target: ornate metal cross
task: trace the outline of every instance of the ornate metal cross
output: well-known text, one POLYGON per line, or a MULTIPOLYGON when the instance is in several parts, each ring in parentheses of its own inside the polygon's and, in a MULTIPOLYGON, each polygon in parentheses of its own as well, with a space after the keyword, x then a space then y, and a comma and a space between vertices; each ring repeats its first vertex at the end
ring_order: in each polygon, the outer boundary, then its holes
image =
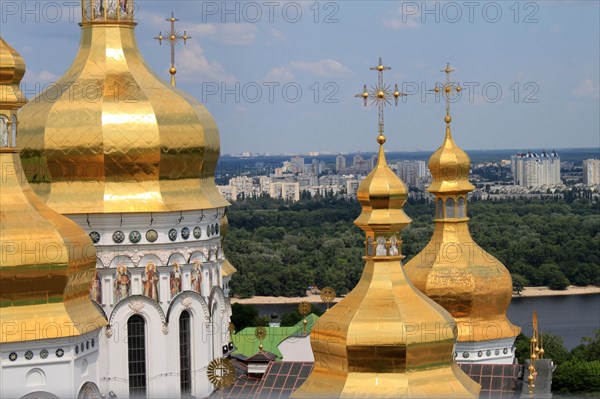
POLYGON ((175 75, 177 71, 175 67, 175 47, 182 39, 185 45, 188 39, 191 39, 191 36, 188 36, 186 30, 182 36, 175 28, 175 22, 180 21, 174 17, 174 13, 172 13, 171 17, 165 20, 171 23, 170 30, 166 33, 166 37, 162 35, 162 30, 156 38, 162 46, 162 40, 168 40, 170 45, 171 55, 171 66, 169 72, 171 75, 171 85, 174 86, 176 85, 175 79, 175 75))
POLYGON ((378 108, 379 118, 379 135, 383 137, 384 127, 384 110, 385 106, 391 104, 390 100, 394 97, 395 105, 398 104, 399 97, 407 95, 399 91, 396 83, 393 91, 390 90, 391 85, 386 85, 383 80, 383 71, 392 69, 382 64, 382 59, 379 57, 379 64, 369 69, 378 71, 378 82, 376 86, 371 86, 371 91, 367 91, 367 85, 365 84, 362 93, 356 95, 356 97, 362 97, 365 107, 369 98, 371 99, 371 104, 375 104, 378 108))
POLYGON ((442 90, 442 94, 445 100, 446 106, 446 112, 445 121, 448 126, 451 122, 450 109, 450 96, 454 90, 458 95, 462 89, 458 83, 452 82, 450 80, 450 73, 456 71, 451 68, 449 63, 447 63, 447 66, 440 72, 444 72, 446 75, 445 83, 442 85, 437 84, 433 92, 438 93, 442 90))

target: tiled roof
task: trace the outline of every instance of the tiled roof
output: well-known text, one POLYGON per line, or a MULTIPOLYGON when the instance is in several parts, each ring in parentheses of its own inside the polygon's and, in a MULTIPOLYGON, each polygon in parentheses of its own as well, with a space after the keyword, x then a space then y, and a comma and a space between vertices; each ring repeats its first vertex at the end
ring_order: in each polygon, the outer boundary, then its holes
MULTIPOLYGON (((272 362, 268 367, 262 379, 252 379, 244 375, 240 376, 233 387, 227 388, 222 394, 219 390, 212 393, 211 398, 238 399, 252 398, 261 399, 286 399, 290 397, 291 393, 298 389, 307 378, 313 366, 313 362, 272 362)), ((522 365, 482 365, 460 364, 461 368, 474 380, 482 385, 480 399, 515 399, 520 397, 523 383, 522 376, 522 365)))

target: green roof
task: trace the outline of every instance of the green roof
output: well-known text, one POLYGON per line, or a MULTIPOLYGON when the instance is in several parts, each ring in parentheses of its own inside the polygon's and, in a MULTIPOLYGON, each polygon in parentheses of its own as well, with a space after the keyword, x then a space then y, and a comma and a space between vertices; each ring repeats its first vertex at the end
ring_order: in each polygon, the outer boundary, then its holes
MULTIPOLYGON (((289 327, 265 327, 266 333, 266 337, 262 342, 264 351, 270 352, 276 355, 276 360, 282 360, 282 355, 278 348, 280 343, 289 337, 296 336, 304 336, 304 332, 303 321, 299 321, 296 325, 289 327)), ((259 352, 259 346, 261 342, 255 337, 256 327, 247 327, 232 336, 232 340, 237 349, 232 353, 250 357, 259 352)), ((306 334, 309 334, 319 317, 311 313, 306 318, 307 322, 306 329, 306 334)))

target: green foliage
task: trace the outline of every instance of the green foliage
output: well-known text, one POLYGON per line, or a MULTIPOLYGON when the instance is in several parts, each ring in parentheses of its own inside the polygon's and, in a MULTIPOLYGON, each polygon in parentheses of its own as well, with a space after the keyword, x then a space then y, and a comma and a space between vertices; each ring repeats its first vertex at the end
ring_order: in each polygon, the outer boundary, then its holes
MULTIPOLYGON (((285 313, 281 318, 281 326, 284 327, 294 326, 303 319, 303 317, 296 308, 293 312, 285 313)), ((324 312, 313 304, 311 304, 311 309, 310 313, 314 313, 316 316, 321 316, 324 312)))
MULTIPOLYGON (((360 205, 355 201, 336 199, 330 196, 309 199, 306 195, 304 200, 292 203, 266 197, 251 198, 235 202, 229 211, 230 231, 225 241, 225 251, 238 270, 231 282, 231 290, 237 297, 250 297, 254 295, 277 296, 304 296, 308 285, 332 286, 340 295, 344 295, 356 285, 363 270, 364 234, 352 223, 360 212, 360 205)), ((539 200, 476 201, 469 204, 470 229, 474 240, 484 249, 502 262, 512 274, 517 288, 525 284, 535 286, 549 286, 554 289, 564 289, 571 283, 583 286, 593 284, 600 285, 600 204, 576 197, 569 203, 553 199, 539 200)), ((405 262, 420 252, 430 239, 433 231, 434 206, 422 200, 410 200, 404 209, 413 221, 402 233, 405 262)))
POLYGON ((579 360, 584 361, 589 361, 600 360, 600 328, 595 331, 594 337, 584 337, 582 340, 582 344, 575 347, 572 351, 572 357, 579 360))
POLYGON ((583 361, 574 359, 558 365, 553 374, 552 389, 554 392, 575 394, 584 393, 596 393, 600 394, 600 360, 588 361, 583 361))
POLYGON ((530 337, 529 337, 522 333, 520 333, 515 340, 515 355, 519 363, 524 363, 526 359, 530 359, 530 337))
POLYGON ((527 285, 528 287, 529 281, 523 275, 515 273, 511 273, 511 275, 513 283, 513 292, 519 295, 520 295, 523 290, 527 285))
POLYGON ((549 333, 543 333, 541 336, 541 340, 542 346, 544 350, 544 358, 551 359, 553 360, 555 364, 561 364, 567 362, 571 358, 571 354, 566 348, 563 341, 562 337, 549 333))
POLYGON ((232 311, 231 322, 234 324, 236 332, 242 330, 247 327, 252 327, 259 315, 257 308, 253 305, 245 305, 237 303, 233 303, 232 306, 232 311))

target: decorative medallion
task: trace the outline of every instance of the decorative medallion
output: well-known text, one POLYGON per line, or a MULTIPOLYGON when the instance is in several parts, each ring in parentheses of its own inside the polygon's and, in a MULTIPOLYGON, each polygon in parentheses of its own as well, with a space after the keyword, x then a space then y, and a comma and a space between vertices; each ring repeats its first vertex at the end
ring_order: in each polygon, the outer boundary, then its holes
POLYGON ((235 369, 232 362, 226 358, 216 358, 210 362, 207 369, 207 375, 209 380, 214 387, 218 389, 232 386, 235 382, 236 377, 235 374, 235 369))
POLYGON ((100 241, 101 236, 100 235, 97 231, 93 231, 89 233, 89 236, 93 243, 96 244, 100 241))
POLYGON ((483 352, 482 351, 478 351, 477 355, 479 356, 477 357, 482 357, 483 356, 483 352))
POLYGON ((95 345, 95 339, 92 339, 91 342, 91 346, 94 347, 95 345))
POLYGON ((207 237, 210 237, 211 235, 211 230, 209 225, 208 227, 207 225, 206 230, 207 237))
POLYGON ((507 354, 508 353, 508 349, 506 348, 504 348, 503 351, 504 354, 507 354))
POLYGON ((84 344, 83 341, 80 345, 80 349, 82 353, 84 350, 84 344))
POLYGON ((307 302, 303 302, 298 305, 298 312, 303 316, 305 316, 309 314, 312 308, 311 304, 307 302))
POLYGON ((118 230, 114 232, 112 237, 114 242, 118 244, 122 243, 125 239, 125 235, 122 231, 118 230))
POLYGON ((171 241, 175 241, 177 238, 177 230, 175 229, 170 229, 168 233, 169 238, 171 241))
POLYGON ((75 348, 75 353, 78 354, 79 352, 79 346, 76 345, 75 348))
POLYGON ((64 354, 64 350, 62 348, 58 348, 60 349, 57 349, 55 353, 57 357, 61 358, 64 354))
POLYGON ((16 361, 18 357, 17 353, 15 352, 11 352, 9 355, 9 360, 12 361, 16 361))
POLYGON ((267 331, 265 327, 261 326, 255 328, 255 335, 257 339, 261 340, 261 341, 265 339, 267 335, 267 331))
POLYGON ((130 232, 129 237, 130 242, 134 243, 138 243, 141 241, 142 237, 141 233, 139 231, 135 231, 135 230, 130 232))
POLYGON ((193 234, 196 239, 200 239, 202 234, 202 231, 200 227, 199 226, 195 226, 193 230, 193 234))
POLYGON ((137 314, 138 313, 143 309, 145 305, 143 301, 139 300, 133 300, 135 301, 131 301, 128 305, 131 310, 135 313, 137 314))
POLYGON ((500 353, 499 349, 496 349, 495 351, 495 355, 498 356, 500 353))
POLYGON ((211 235, 214 235, 215 233, 215 225, 211 225, 211 235))
POLYGON ((463 352, 462 355, 464 359, 469 358, 469 353, 467 352, 463 352))
POLYGON ((89 350, 90 346, 90 342, 88 340, 86 343, 86 350, 89 350))
POLYGON ((45 350, 40 351, 40 358, 45 359, 47 358, 49 354, 48 350, 44 349, 45 350))
POLYGON ((182 303, 185 309, 191 309, 192 305, 192 301, 191 297, 187 296, 188 297, 183 298, 182 303))
POLYGON ((181 231, 181 235, 184 240, 186 240, 188 239, 190 235, 190 231, 188 227, 183 227, 181 231))
POLYGON ((486 352, 486 356, 489 356, 487 357, 491 356, 491 350, 487 350, 486 352))
POLYGON ((31 360, 32 359, 34 355, 32 351, 30 350, 29 350, 25 353, 25 357, 27 360, 31 360))
POLYGON ((158 238, 158 234, 156 230, 148 230, 146 233, 146 240, 149 242, 155 242, 158 238))
POLYGON ((218 236, 220 229, 220 227, 217 223, 215 226, 215 231, 218 236))

